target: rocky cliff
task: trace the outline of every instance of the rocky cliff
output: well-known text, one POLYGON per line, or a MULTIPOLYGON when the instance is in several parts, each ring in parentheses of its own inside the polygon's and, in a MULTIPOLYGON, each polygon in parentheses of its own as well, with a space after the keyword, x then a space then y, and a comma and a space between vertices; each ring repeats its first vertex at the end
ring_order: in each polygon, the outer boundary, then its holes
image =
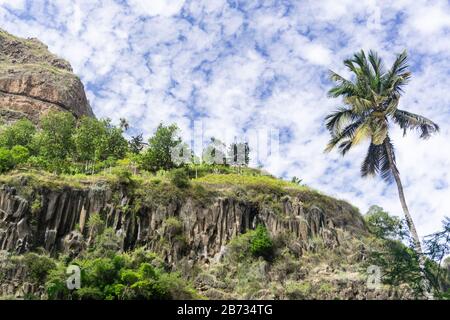
POLYGON ((197 290, 206 297, 218 299, 242 298, 253 299, 292 299, 315 298, 367 299, 408 297, 396 289, 372 290, 366 286, 366 277, 361 270, 367 249, 364 239, 368 234, 363 220, 357 209, 345 202, 331 198, 306 188, 283 189, 281 193, 275 190, 214 186, 196 182, 189 189, 182 191, 166 182, 125 185, 107 180, 61 182, 57 177, 19 174, 1 178, 0 185, 0 250, 4 259, 0 266, 3 276, 0 287, 0 295, 22 297, 28 293, 46 298, 44 284, 28 280, 29 271, 21 258, 28 252, 40 252, 55 257, 59 255, 75 258, 92 247, 98 228, 108 228, 121 240, 115 250, 126 252, 138 247, 158 254, 168 266, 192 280, 197 290), (258 225, 264 225, 277 245, 277 257, 274 262, 259 260, 242 260, 233 242, 258 225), (91 224, 94 215, 99 217, 97 225, 91 224))
POLYGON ((87 100, 83 85, 80 80, 73 72, 69 63, 49 52, 47 47, 37 39, 22 39, 14 36, 0 29, 0 119, 7 123, 25 117, 37 123, 41 115, 53 110, 60 110, 69 111, 77 117, 84 115, 93 116, 92 110, 87 100))
POLYGON ((112 228, 123 237, 121 250, 129 250, 139 246, 144 246, 153 251, 162 253, 169 263, 176 262, 184 258, 194 261, 203 260, 219 259, 227 243, 234 237, 256 227, 259 223, 264 224, 273 236, 289 234, 293 235, 292 247, 299 254, 308 249, 312 238, 319 237, 331 248, 340 245, 336 230, 340 229, 355 233, 365 233, 365 228, 361 216, 353 207, 343 202, 336 201, 333 207, 311 206, 311 200, 308 193, 286 195, 279 199, 282 211, 277 213, 271 208, 252 201, 241 200, 233 196, 218 195, 209 200, 207 205, 192 198, 174 199, 164 203, 143 203, 143 199, 135 195, 128 195, 126 189, 113 190, 107 185, 95 185, 80 189, 68 187, 53 189, 46 187, 31 188, 29 198, 19 195, 20 191, 29 188, 25 177, 18 188, 4 185, 0 188, 0 249, 20 254, 41 247, 50 253, 67 252, 75 255, 89 244, 90 233, 87 222, 94 213, 99 213, 106 226, 112 228), (169 218, 174 218, 181 223, 177 228, 165 223, 169 218))
POLYGON ((178 271, 191 282, 202 296, 214 299, 377 299, 412 298, 410 292, 402 288, 386 287, 380 290, 368 288, 365 260, 370 249, 369 234, 359 211, 346 202, 334 199, 305 187, 273 189, 264 184, 242 187, 231 185, 210 185, 194 179, 192 186, 184 190, 175 187, 169 181, 137 182, 125 185, 106 178, 72 179, 68 182, 50 174, 17 173, 0 178, 0 270, 3 275, 0 282, 0 296, 26 297, 31 294, 35 297, 46 298, 44 283, 30 280, 30 267, 26 261, 28 252, 39 252, 45 256, 77 258, 93 248, 98 230, 108 228, 119 241, 107 245, 119 252, 129 252, 137 247, 156 253, 171 270, 178 271), (274 242, 275 251, 273 260, 245 258, 245 236, 258 225, 264 225, 274 242))

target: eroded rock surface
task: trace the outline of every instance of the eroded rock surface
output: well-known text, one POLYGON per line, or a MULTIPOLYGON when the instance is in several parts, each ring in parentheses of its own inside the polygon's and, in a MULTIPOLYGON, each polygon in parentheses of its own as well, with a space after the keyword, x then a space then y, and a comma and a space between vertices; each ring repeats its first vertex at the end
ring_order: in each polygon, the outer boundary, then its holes
POLYGON ((303 205, 301 197, 285 197, 281 200, 283 204, 283 213, 276 213, 268 208, 262 208, 254 203, 242 201, 229 197, 217 197, 210 205, 203 205, 191 199, 181 202, 172 202, 166 205, 143 206, 136 212, 126 211, 136 200, 122 193, 118 200, 109 189, 101 190, 94 188, 83 190, 68 188, 64 190, 51 190, 43 188, 35 191, 32 202, 19 196, 14 187, 2 186, 0 190, 0 250, 21 253, 41 247, 50 253, 81 250, 89 241, 90 235, 87 225, 90 216, 95 213, 99 213, 105 223, 105 227, 113 228, 117 234, 122 235, 122 250, 128 250, 140 246, 145 246, 149 249, 163 254, 170 264, 184 258, 191 260, 204 260, 217 259, 228 242, 235 236, 255 228, 257 224, 264 224, 272 235, 291 234, 295 240, 292 245, 296 251, 308 250, 309 238, 320 237, 330 248, 339 244, 336 228, 364 230, 364 226, 358 215, 351 213, 352 222, 343 220, 342 216, 350 214, 352 207, 342 207, 333 212, 316 207, 306 209, 303 205), (164 223, 170 218, 175 218, 181 222, 180 237, 175 237, 178 233, 164 223))
POLYGON ((37 39, 22 39, 9 34, 0 29, 0 119, 6 122, 12 122, 25 117, 37 124, 41 115, 53 110, 60 111, 69 111, 77 117, 85 115, 93 116, 92 110, 87 100, 83 85, 78 77, 73 72, 69 63, 49 52, 47 47, 37 39))

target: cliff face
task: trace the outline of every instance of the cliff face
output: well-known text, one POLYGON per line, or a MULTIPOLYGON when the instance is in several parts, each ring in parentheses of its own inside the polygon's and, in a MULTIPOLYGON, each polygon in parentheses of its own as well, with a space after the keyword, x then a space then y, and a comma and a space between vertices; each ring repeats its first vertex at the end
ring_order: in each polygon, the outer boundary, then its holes
MULTIPOLYGON (((27 280, 28 269, 19 261, 28 252, 45 252, 55 257, 61 254, 74 258, 93 246, 98 228, 110 228, 121 239, 116 251, 128 251, 138 247, 157 253, 173 270, 181 270, 184 276, 192 280, 200 293, 208 298, 225 299, 231 298, 268 299, 304 298, 294 290, 291 294, 285 287, 304 279, 327 279, 337 290, 328 296, 324 292, 314 298, 392 298, 392 292, 374 292, 367 289, 364 278, 357 270, 365 252, 358 247, 347 247, 352 240, 368 235, 363 219, 356 209, 347 203, 324 196, 312 191, 296 191, 274 196, 277 210, 262 201, 242 198, 239 190, 216 193, 206 201, 193 196, 172 199, 166 202, 145 199, 145 194, 156 191, 143 186, 143 193, 130 192, 131 187, 112 185, 105 182, 72 186, 48 186, 46 182, 30 181, 29 177, 19 175, 9 182, 3 182, 0 187, 0 271, 4 274, 0 286, 0 295, 22 297, 28 293, 45 298, 44 284, 27 280), (279 248, 277 263, 271 264, 256 260, 252 265, 229 259, 234 249, 230 244, 236 238, 259 225, 264 225, 279 248), (307 267, 308 256, 318 251, 318 242, 326 251, 326 255, 339 257, 342 262, 325 265, 315 260, 307 267), (254 284, 261 286, 261 290, 254 292, 245 288, 239 290, 239 279, 242 272, 250 277, 254 284), (337 274, 346 273, 348 269, 337 270, 345 263, 355 269, 348 278, 336 278, 337 274), (89 222, 94 215, 100 215, 101 226, 94 226, 89 222), (13 264, 9 255, 16 257, 13 264), (255 271, 259 278, 253 279, 255 271), (281 287, 269 290, 273 286, 281 287), (243 267, 251 269, 242 271, 243 267)), ((266 197, 271 195, 259 194, 266 197)))
MULTIPOLYGON (((202 296, 214 299, 393 299, 413 297, 409 291, 391 287, 375 290, 368 287, 365 260, 372 247, 365 239, 369 236, 360 213, 349 204, 307 189, 285 190, 285 194, 271 194, 267 192, 227 188, 204 185, 204 187, 216 189, 211 196, 200 198, 191 193, 195 185, 190 188, 185 196, 166 197, 167 202, 148 195, 162 193, 157 185, 124 186, 105 181, 88 182, 80 181, 75 185, 60 185, 54 181, 19 174, 2 181, 0 189, 0 278, 0 295, 19 298, 29 295, 46 299, 45 282, 30 280, 30 269, 26 262, 27 252, 37 252, 45 256, 77 258, 94 248, 98 230, 108 228, 119 241, 107 245, 117 252, 128 252, 136 248, 143 248, 149 252, 155 252, 171 270, 178 271, 193 283, 194 287, 202 296), (274 242, 275 260, 241 258, 245 250, 240 240, 258 225, 264 225, 274 242), (243 191, 252 194, 252 200, 242 196, 243 191), (96 224, 90 223, 95 216, 99 217, 96 224), (268 197, 274 201, 270 204, 263 200, 268 197)), ((180 190, 172 189, 174 195, 180 190)))
POLYGON ((53 110, 62 111, 69 111, 77 117, 84 115, 94 116, 86 97, 83 85, 77 76, 73 74, 70 64, 49 52, 47 47, 37 39, 23 39, 15 37, 0 29, 0 119, 9 122, 25 117, 36 123, 41 115, 53 110))
POLYGON ((330 211, 319 207, 305 208, 302 196, 286 196, 281 199, 282 212, 276 212, 266 207, 261 207, 256 203, 239 200, 232 197, 216 197, 207 206, 189 198, 184 201, 175 201, 162 205, 140 206, 137 211, 128 210, 138 199, 127 196, 124 192, 114 193, 108 189, 100 190, 96 188, 53 190, 42 188, 33 190, 33 197, 27 200, 18 195, 14 187, 2 186, 0 190, 0 249, 20 254, 41 247, 50 253, 66 252, 75 255, 88 246, 92 236, 86 222, 95 213, 99 213, 106 227, 113 228, 117 234, 122 236, 121 250, 128 250, 141 246, 162 254, 170 264, 185 259, 195 261, 219 260, 228 242, 234 237, 256 227, 257 224, 264 224, 272 236, 287 234, 293 235, 292 248, 300 255, 310 247, 310 239, 320 237, 330 249, 338 245, 337 227, 352 232, 365 233, 365 227, 359 214, 349 205, 337 204, 336 211, 330 211), (166 223, 171 217, 180 222, 180 226, 174 227, 166 223))

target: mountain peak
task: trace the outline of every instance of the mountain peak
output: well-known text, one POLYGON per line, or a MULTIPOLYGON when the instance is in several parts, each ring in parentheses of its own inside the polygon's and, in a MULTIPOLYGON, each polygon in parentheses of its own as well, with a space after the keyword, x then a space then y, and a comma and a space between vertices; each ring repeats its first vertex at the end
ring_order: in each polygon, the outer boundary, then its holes
POLYGON ((94 115, 85 94, 84 87, 79 78, 75 75, 69 62, 60 58, 49 51, 47 46, 36 38, 23 39, 10 34, 0 28, 0 119, 4 122, 13 122, 21 118, 27 118, 35 123, 39 122, 40 116, 51 111, 68 111, 78 118, 84 115, 90 116, 94 115))

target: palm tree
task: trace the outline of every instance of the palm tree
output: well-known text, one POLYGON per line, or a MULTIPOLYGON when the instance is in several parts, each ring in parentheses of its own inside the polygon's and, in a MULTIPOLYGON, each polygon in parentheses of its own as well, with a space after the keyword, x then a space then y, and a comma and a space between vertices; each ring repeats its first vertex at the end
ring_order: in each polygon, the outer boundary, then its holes
POLYGON ((396 164, 394 147, 389 135, 390 124, 395 123, 402 129, 405 136, 408 129, 419 131, 421 138, 426 139, 432 134, 439 131, 438 125, 424 117, 398 108, 400 97, 412 74, 408 71, 407 56, 406 50, 397 56, 390 70, 385 70, 381 59, 375 52, 370 51, 367 57, 363 50, 350 59, 344 60, 344 64, 355 77, 351 81, 330 70, 330 78, 336 84, 329 92, 330 97, 343 97, 344 106, 326 117, 326 126, 331 135, 331 139, 325 151, 330 151, 336 146, 343 156, 354 146, 366 139, 371 141, 367 155, 362 164, 361 171, 363 177, 371 175, 380 174, 387 182, 396 181, 400 201, 413 242, 416 252, 420 256, 421 266, 424 265, 421 243, 407 205, 399 172, 396 164))

